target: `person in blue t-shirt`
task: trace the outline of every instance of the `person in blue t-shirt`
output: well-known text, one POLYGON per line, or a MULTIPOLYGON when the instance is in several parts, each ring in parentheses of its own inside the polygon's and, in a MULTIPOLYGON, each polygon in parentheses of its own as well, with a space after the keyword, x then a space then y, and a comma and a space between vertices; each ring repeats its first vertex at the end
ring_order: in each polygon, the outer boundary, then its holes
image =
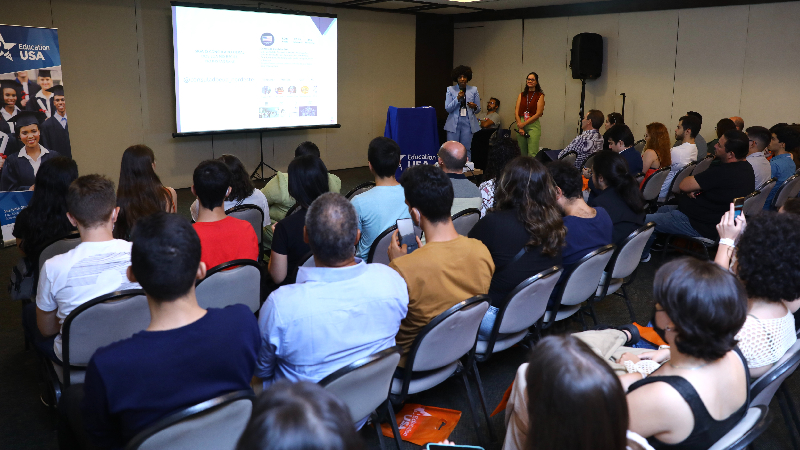
MULTIPOLYGON (((128 269, 128 279, 140 283, 146 293, 152 321, 145 330, 96 351, 88 365, 84 385, 72 385, 64 395, 58 409, 68 415, 65 421, 84 440, 88 437, 95 446, 102 448, 123 448, 128 441, 150 425, 170 414, 230 392, 250 389, 260 338, 255 317, 245 305, 233 305, 220 309, 199 307, 195 294, 195 281, 205 277, 207 267, 200 261, 201 253, 200 240, 188 220, 178 215, 159 212, 138 221, 132 235, 131 265, 128 269), (81 414, 70 415, 82 395, 81 414)), ((64 443, 67 433, 60 433, 59 439, 64 443)))
POLYGON ((372 244, 382 232, 394 225, 398 219, 410 217, 405 201, 404 190, 395 177, 395 173, 399 165, 401 153, 399 145, 390 138, 382 137, 376 137, 370 143, 368 149, 368 158, 369 168, 375 179, 375 187, 353 198, 352 203, 356 210, 361 237, 357 245, 356 256, 366 261, 372 244))
POLYGON ((766 199, 763 209, 769 210, 773 199, 779 187, 784 182, 796 171, 797 165, 788 151, 800 145, 800 138, 791 127, 787 126, 776 125, 770 129, 771 135, 771 140, 767 149, 773 155, 770 161, 771 177, 777 178, 776 183, 766 199))

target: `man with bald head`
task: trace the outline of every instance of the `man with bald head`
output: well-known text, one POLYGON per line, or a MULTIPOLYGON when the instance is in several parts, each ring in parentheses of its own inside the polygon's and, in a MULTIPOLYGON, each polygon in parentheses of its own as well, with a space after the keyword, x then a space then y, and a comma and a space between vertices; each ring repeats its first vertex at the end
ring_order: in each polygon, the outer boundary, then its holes
POLYGON ((467 160, 467 153, 464 145, 456 141, 447 141, 441 146, 437 155, 439 167, 443 170, 450 180, 452 184, 454 192, 454 200, 451 209, 451 215, 470 208, 480 208, 481 202, 480 188, 467 179, 463 172, 463 168, 467 160))
POLYGON ((743 118, 737 116, 730 117, 730 118, 734 123, 736 125, 736 129, 739 131, 744 131, 744 122, 743 118))

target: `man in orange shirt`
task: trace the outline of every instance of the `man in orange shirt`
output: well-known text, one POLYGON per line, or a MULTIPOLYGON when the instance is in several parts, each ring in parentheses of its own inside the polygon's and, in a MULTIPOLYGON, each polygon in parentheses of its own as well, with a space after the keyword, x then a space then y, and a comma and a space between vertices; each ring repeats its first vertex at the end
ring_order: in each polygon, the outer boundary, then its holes
POLYGON ((200 238, 202 251, 201 259, 209 270, 223 263, 238 259, 246 259, 257 260, 259 251, 257 237, 251 224, 246 221, 226 216, 224 208, 224 200, 230 192, 232 175, 229 169, 223 162, 216 160, 208 160, 200 163, 194 171, 192 191, 198 200, 199 206, 197 221, 193 226, 200 238))

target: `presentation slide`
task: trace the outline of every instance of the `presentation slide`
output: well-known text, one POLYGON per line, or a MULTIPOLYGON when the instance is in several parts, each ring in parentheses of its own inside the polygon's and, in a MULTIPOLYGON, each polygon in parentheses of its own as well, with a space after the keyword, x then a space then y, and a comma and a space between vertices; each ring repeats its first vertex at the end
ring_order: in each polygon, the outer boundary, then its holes
POLYGON ((337 124, 337 21, 336 16, 318 16, 245 10, 237 10, 172 3, 177 134, 224 132, 228 131, 333 126, 337 124))

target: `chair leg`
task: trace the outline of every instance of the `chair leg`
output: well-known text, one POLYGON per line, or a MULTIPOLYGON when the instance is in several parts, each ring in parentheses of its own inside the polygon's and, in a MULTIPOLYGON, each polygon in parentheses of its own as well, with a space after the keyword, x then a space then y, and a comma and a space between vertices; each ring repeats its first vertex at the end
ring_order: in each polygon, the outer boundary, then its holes
POLYGON ((792 443, 792 447, 796 450, 800 449, 800 444, 799 444, 796 436, 795 429, 787 403, 784 397, 784 392, 779 388, 777 395, 780 408, 792 443))
POLYGON ((381 426, 380 420, 377 414, 373 412, 371 419, 377 433, 378 443, 379 441, 380 450, 385 450, 384 439, 381 426))
POLYGON ((595 326, 597 326, 598 322, 596 318, 596 315, 593 306, 595 302, 591 297, 587 303, 588 303, 589 314, 592 319, 595 326))
POLYGON ((484 392, 477 365, 473 360, 472 373, 475 379, 478 388, 479 398, 480 399, 490 438, 491 442, 496 442, 496 437, 492 427, 491 418, 486 404, 484 392))
POLYGON ((476 432, 480 441, 481 445, 485 448, 487 447, 485 440, 485 436, 482 434, 479 422, 477 411, 475 407, 475 403, 471 392, 467 375, 466 370, 462 368, 461 374, 463 383, 466 391, 471 414, 476 432))
MULTIPOLYGON (((397 446, 397 450, 401 450, 402 446, 402 440, 401 436, 396 420, 395 414, 392 407, 391 402, 388 398, 385 403, 388 411, 390 424, 391 424, 395 440, 397 446)), ((380 429, 378 433, 381 433, 380 429)))
POLYGON ((628 309, 631 320, 631 323, 635 322, 635 315, 631 304, 626 292, 624 284, 622 285, 620 289, 623 298, 625 302, 628 309))
POLYGON ((792 420, 796 430, 797 430, 800 435, 800 417, 798 417, 798 413, 793 400, 785 384, 783 384, 778 388, 782 392, 787 404, 789 411, 790 411, 792 420))

